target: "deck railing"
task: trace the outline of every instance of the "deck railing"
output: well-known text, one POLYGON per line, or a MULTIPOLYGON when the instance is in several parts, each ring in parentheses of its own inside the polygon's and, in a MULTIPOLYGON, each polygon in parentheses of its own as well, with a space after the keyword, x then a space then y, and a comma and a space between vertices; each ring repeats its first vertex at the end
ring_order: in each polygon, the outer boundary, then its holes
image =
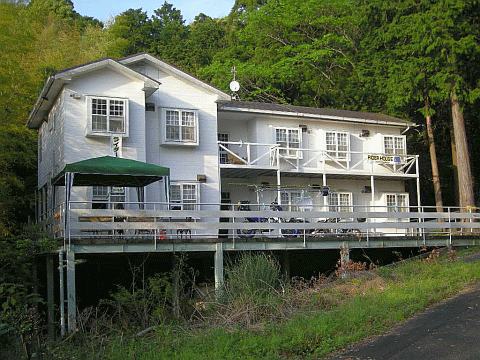
POLYGON ((279 168, 283 170, 306 171, 332 171, 336 170, 354 173, 383 174, 397 174, 418 175, 418 155, 395 154, 349 151, 345 152, 296 148, 285 148, 275 144, 252 143, 246 142, 219 142, 220 153, 225 155, 220 157, 221 165, 225 167, 236 166, 279 168))
POLYGON ((51 236, 64 239, 67 245, 76 239, 124 239, 141 242, 162 242, 216 239, 225 239, 222 241, 254 240, 264 238, 271 238, 286 241, 291 238, 317 241, 331 237, 357 237, 361 239, 382 236, 428 236, 434 234, 449 237, 456 235, 478 234, 480 227, 480 215, 478 207, 466 209, 447 207, 438 213, 434 207, 399 207, 394 209, 383 206, 351 206, 349 211, 325 211, 325 207, 312 207, 310 211, 276 211, 264 205, 250 205, 250 211, 239 205, 229 205, 229 210, 218 210, 226 204, 197 204, 195 210, 170 210, 167 203, 122 203, 123 209, 92 209, 89 202, 71 202, 68 211, 55 212, 48 230, 51 236))

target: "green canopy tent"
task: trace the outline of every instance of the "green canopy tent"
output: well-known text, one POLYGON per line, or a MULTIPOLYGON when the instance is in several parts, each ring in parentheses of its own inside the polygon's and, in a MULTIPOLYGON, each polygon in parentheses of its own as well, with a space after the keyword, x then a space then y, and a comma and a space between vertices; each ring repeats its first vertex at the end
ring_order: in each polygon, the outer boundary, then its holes
MULTIPOLYGON (((141 208, 143 208, 144 196, 143 188, 147 185, 165 178, 165 187, 166 201, 169 202, 169 187, 168 181, 170 172, 169 168, 163 167, 134 160, 114 157, 110 156, 104 156, 67 164, 64 168, 52 181, 52 186, 65 186, 66 206, 66 220, 68 212, 72 186, 104 186, 127 187, 136 187, 138 200, 141 208)), ((65 234, 68 234, 68 219, 65 223, 65 234)))
POLYGON ((133 160, 108 156, 104 156, 67 164, 64 168, 52 181, 52 185, 57 186, 65 186, 67 174, 74 174, 72 186, 112 186, 135 187, 143 187, 149 184, 160 180, 165 177, 168 177, 170 172, 168 168, 133 160))

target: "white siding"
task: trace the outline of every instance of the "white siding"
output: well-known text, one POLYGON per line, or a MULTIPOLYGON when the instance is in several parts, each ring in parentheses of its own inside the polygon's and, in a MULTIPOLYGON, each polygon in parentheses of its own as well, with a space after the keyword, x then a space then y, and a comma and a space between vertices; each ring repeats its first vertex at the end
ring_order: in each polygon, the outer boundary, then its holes
MULTIPOLYGON (((200 186, 200 202, 205 203, 220 203, 219 180, 217 134, 217 111, 216 96, 178 78, 156 70, 148 65, 145 70, 147 74, 161 81, 160 89, 147 99, 147 102, 155 103, 155 112, 147 112, 147 136, 146 140, 147 148, 147 161, 152 163, 170 168, 171 181, 196 181, 199 174, 206 175, 207 181, 200 186), (192 109, 198 111, 199 146, 160 146, 160 139, 162 132, 162 119, 160 109, 165 108, 192 109)), ((157 196, 163 189, 164 183, 160 183, 156 192, 157 196)))

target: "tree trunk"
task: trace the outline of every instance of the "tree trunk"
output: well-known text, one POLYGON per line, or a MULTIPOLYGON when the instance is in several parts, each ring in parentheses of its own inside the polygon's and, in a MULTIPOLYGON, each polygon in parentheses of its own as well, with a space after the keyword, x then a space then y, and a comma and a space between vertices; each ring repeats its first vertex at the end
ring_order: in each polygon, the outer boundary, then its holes
MULTIPOLYGON (((431 162, 432 178, 434 190, 436 209, 437 212, 443 212, 443 205, 441 187, 439 172, 438 163, 436 154, 436 150, 433 131, 432 120, 431 115, 426 115, 425 118, 426 118, 427 136, 429 148, 431 162)), ((426 101, 426 106, 427 110, 431 110, 428 98, 426 101)))
POLYGON ((455 138, 453 128, 453 124, 450 128, 451 149, 452 155, 453 180, 454 206, 459 206, 460 202, 459 201, 458 168, 457 163, 457 154, 455 146, 455 138))
POLYGON ((464 208, 467 207, 474 206, 474 202, 473 181, 471 173, 470 160, 466 135, 464 118, 455 92, 452 92, 451 103, 452 101, 452 120, 454 131, 458 171, 459 187, 460 207, 464 208))

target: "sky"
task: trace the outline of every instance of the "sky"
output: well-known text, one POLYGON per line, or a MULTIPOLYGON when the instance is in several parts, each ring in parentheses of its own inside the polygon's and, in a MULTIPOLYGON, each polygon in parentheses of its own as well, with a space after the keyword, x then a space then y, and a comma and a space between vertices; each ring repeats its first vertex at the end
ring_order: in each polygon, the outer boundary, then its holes
MULTIPOLYGON (((131 8, 136 9, 141 8, 145 11, 150 18, 153 14, 153 10, 160 9, 166 0, 150 1, 152 0, 135 1, 113 0, 72 0, 74 5, 74 10, 82 16, 89 16, 105 22, 115 16, 131 8)), ((236 0, 168 0, 167 2, 173 5, 174 8, 181 11, 183 18, 187 24, 191 23, 198 14, 203 13, 213 18, 227 17, 236 0)))

